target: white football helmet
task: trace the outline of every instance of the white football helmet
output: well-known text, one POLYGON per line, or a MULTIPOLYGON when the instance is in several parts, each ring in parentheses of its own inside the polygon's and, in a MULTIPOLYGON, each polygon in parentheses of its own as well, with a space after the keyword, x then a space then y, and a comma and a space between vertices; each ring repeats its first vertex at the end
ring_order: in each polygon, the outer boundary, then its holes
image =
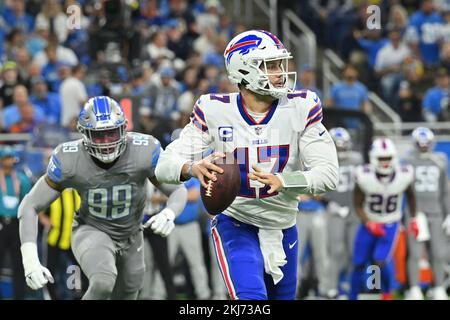
POLYGON ((434 134, 429 128, 423 127, 418 127, 413 131, 411 137, 412 135, 413 142, 415 146, 420 152, 425 153, 431 151, 432 149, 433 144, 434 140, 434 134))
POLYGON ((224 53, 225 63, 229 79, 232 83, 241 85, 255 93, 263 95, 268 95, 279 98, 294 90, 296 81, 297 73, 294 71, 289 72, 288 67, 288 63, 292 56, 277 37, 269 32, 262 30, 250 30, 242 33, 234 37, 227 46, 224 53), (266 63, 281 60, 281 71, 269 73, 266 63), (281 83, 274 86, 269 80, 269 75, 277 75, 281 76, 281 83), (288 77, 293 77, 293 81, 289 81, 288 77))
POLYGON ((111 163, 123 153, 126 145, 125 141, 126 137, 127 120, 119 104, 111 98, 106 96, 99 96, 90 99, 85 104, 79 115, 77 129, 82 134, 85 147, 90 155, 105 163, 111 163))
POLYGON ((331 128, 329 132, 336 146, 338 152, 345 152, 350 150, 351 148, 351 137, 348 131, 344 128, 340 127, 335 127, 337 128, 331 128))
POLYGON ((376 172, 383 175, 387 175, 392 173, 395 169, 398 163, 398 155, 397 150, 392 140, 388 138, 382 137, 384 138, 378 138, 373 141, 371 148, 369 152, 370 161, 371 165, 375 168, 376 172))

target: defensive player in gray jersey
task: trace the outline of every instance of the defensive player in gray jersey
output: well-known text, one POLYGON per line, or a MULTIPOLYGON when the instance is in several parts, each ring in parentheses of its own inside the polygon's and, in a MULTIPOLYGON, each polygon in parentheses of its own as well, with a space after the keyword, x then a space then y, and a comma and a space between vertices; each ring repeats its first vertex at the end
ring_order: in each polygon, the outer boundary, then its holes
POLYGON ((37 231, 37 213, 49 206, 60 194, 63 189, 71 187, 77 190, 81 198, 81 207, 73 222, 72 249, 77 260, 89 280, 89 287, 82 299, 136 299, 143 282, 144 267, 142 226, 143 212, 146 201, 146 189, 145 184, 148 179, 165 194, 169 196, 167 207, 150 219, 143 227, 150 226, 157 235, 166 236, 174 229, 173 219, 180 214, 186 203, 187 193, 185 187, 161 184, 156 180, 154 172, 161 150, 160 143, 152 136, 134 133, 127 133, 127 121, 118 103, 109 97, 102 96, 89 99, 80 113, 78 121, 78 128, 84 139, 64 143, 56 148, 49 162, 47 172, 36 184, 24 199, 19 208, 21 248, 26 279, 28 286, 35 290, 43 287, 48 281, 53 282, 53 278, 48 269, 40 264, 36 245, 37 231))
MULTIPOLYGON (((450 211, 450 196, 447 177, 448 163, 446 155, 442 153, 432 152, 433 147, 434 135, 430 129, 423 127, 418 127, 413 131, 412 136, 413 143, 415 148, 405 157, 404 161, 414 167, 415 175, 415 192, 417 199, 417 208, 418 212, 422 212, 426 219, 425 228, 429 230, 429 237, 422 238, 420 234, 417 240, 410 236, 408 239, 408 273, 410 288, 407 298, 415 300, 423 299, 423 295, 419 285, 419 262, 422 252, 422 245, 418 240, 428 240, 434 281, 433 298, 438 300, 449 299, 443 286, 444 278, 444 268, 446 261, 446 249, 447 243, 443 229, 450 231, 449 225, 450 221, 449 215, 450 211)), ((419 223, 421 214, 418 213, 419 223)), ((423 227, 419 224, 419 230, 423 227)))
POLYGON ((351 137, 347 130, 338 126, 337 128, 332 128, 329 132, 336 146, 338 155, 340 176, 338 185, 335 191, 329 192, 324 195, 323 199, 328 202, 327 209, 329 214, 328 227, 328 245, 330 252, 330 257, 331 261, 329 270, 330 274, 330 290, 327 295, 331 298, 338 296, 338 286, 339 274, 344 270, 349 272, 351 267, 351 256, 353 249, 353 243, 356 231, 359 221, 356 215, 352 204, 354 184, 353 174, 356 166, 363 164, 362 154, 351 150, 351 137))

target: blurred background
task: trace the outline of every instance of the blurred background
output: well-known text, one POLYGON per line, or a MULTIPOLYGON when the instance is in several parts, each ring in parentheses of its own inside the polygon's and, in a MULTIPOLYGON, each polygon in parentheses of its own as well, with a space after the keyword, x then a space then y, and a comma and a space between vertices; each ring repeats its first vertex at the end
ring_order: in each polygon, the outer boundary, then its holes
MULTIPOLYGON (((188 123, 194 102, 201 94, 233 92, 238 89, 227 80, 222 52, 231 38, 247 29, 260 28, 273 32, 295 56, 290 67, 298 72, 296 87, 316 91, 323 102, 327 129, 342 125, 351 133, 353 149, 366 157, 372 137, 384 135, 393 139, 402 154, 411 147, 410 134, 417 126, 426 126, 434 131, 436 140, 435 149, 450 155, 450 0, 316 0, 140 0, 0 0, 0 149, 6 150, 1 160, 13 158, 16 170, 21 173, 20 192, 24 193, 45 171, 49 153, 59 143, 78 138, 76 119, 83 104, 92 96, 109 95, 121 104, 129 120, 129 130, 150 134, 159 139, 164 147, 170 142, 174 131, 188 123)), ((162 245, 151 235, 147 235, 147 282, 141 299, 226 298, 226 293, 216 266, 208 233, 209 221, 199 198, 198 185, 192 183, 191 205, 185 217, 177 222, 182 227, 195 226, 195 242, 183 248, 183 233, 175 235, 162 245), (191 257, 197 248, 199 255, 191 257)), ((21 258, 14 235, 17 217, 12 213, 0 212, 0 299, 78 299, 85 287, 85 278, 68 285, 72 280, 68 267, 76 265, 70 252, 70 222, 71 215, 60 205, 42 214, 40 227, 41 253, 57 270, 57 285, 42 292, 32 292, 26 289, 17 262, 21 258)), ((397 285, 400 297, 407 284, 404 262, 408 251, 400 246, 398 250, 397 285)), ((312 262, 312 268, 300 297, 316 296, 318 279, 312 262)), ((433 281, 428 258, 425 253, 421 259, 421 286, 425 291, 433 281)), ((166 199, 153 190, 149 190, 148 215, 158 211, 166 199)), ((449 266, 446 270, 446 288, 450 287, 449 266)), ((313 260, 307 249, 303 261, 313 260)), ((77 204, 77 195, 73 194, 70 199, 77 204)), ((343 277, 341 289, 345 291, 346 281, 343 277)), ((450 263, 450 245, 446 257, 450 263)))

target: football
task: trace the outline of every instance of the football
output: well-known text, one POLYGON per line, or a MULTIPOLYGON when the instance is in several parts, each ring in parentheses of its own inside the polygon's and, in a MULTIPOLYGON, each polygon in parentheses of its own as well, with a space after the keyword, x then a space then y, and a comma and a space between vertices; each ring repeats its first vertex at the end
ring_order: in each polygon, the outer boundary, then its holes
POLYGON ((223 174, 215 173, 218 180, 212 181, 205 177, 205 181, 208 185, 207 189, 201 186, 201 196, 205 207, 209 214, 216 215, 224 211, 234 200, 239 193, 241 181, 240 174, 239 165, 227 156, 227 160, 221 159, 212 162, 224 170, 223 174))

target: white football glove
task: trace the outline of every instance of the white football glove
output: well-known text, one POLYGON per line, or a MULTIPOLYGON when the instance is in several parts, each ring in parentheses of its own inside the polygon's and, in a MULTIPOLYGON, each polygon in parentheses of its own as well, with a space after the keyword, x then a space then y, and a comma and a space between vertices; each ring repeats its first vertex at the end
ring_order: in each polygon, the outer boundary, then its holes
POLYGON ((443 224, 442 225, 443 228, 446 235, 449 236, 450 236, 450 214, 448 214, 444 220, 443 224))
POLYGON ((160 212, 158 214, 154 215, 144 224, 144 229, 150 226, 154 233, 162 236, 163 237, 167 237, 171 233, 175 226, 174 221, 175 217, 175 213, 169 208, 165 208, 160 212))
POLYGON ((36 244, 31 242, 25 242, 21 247, 22 259, 26 281, 27 284, 31 289, 36 290, 40 289, 44 286, 49 282, 54 284, 54 280, 49 270, 40 264, 38 256, 38 253, 36 244))

